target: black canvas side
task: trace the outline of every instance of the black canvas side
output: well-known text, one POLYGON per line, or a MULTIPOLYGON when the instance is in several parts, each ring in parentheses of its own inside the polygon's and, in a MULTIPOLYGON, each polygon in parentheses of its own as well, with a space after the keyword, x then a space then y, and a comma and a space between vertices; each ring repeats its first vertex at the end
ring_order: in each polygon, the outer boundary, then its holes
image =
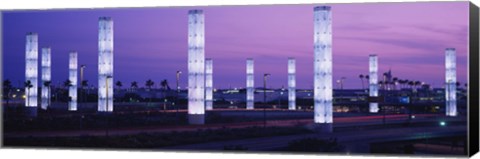
POLYGON ((468 146, 468 155, 472 156, 479 151, 479 89, 479 72, 480 68, 479 61, 479 8, 474 4, 470 2, 469 25, 469 73, 469 77, 468 100, 469 135, 468 138, 469 139, 468 146))

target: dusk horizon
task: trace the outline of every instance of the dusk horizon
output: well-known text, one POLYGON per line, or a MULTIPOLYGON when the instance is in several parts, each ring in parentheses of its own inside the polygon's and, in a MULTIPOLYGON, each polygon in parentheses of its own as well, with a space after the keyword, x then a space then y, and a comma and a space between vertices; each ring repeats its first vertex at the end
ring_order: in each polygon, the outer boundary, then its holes
MULTIPOLYGON (((114 21, 114 80, 123 82, 123 88, 129 87, 131 81, 137 81, 139 86, 143 87, 146 80, 151 79, 158 86, 163 79, 167 79, 173 89, 177 70, 182 71, 180 85, 183 90, 187 85, 187 33, 188 9, 202 9, 205 14, 205 58, 213 58, 213 88, 245 88, 246 58, 253 58, 255 62, 255 87, 262 87, 263 73, 271 73, 268 83, 268 88, 287 88, 287 61, 289 57, 295 58, 297 63, 297 89, 311 89, 313 85, 313 7, 321 4, 297 5, 223 6, 171 7, 145 8, 124 8, 89 10, 7 11, 3 13, 3 40, 3 78, 11 80, 13 85, 22 85, 25 80, 25 35, 29 32, 36 32, 39 36, 39 57, 43 47, 52 47, 52 78, 53 84, 63 83, 68 77, 68 53, 73 50, 78 52, 78 65, 86 65, 84 80, 96 87, 98 79, 98 17, 110 16, 114 21)), ((345 76, 344 89, 355 89, 363 87, 358 76, 368 74, 368 59, 370 54, 377 54, 379 62, 379 76, 391 69, 394 77, 424 82, 436 88, 441 88, 445 81, 445 48, 455 48, 457 53, 457 78, 462 84, 467 82, 468 38, 468 11, 468 2, 437 2, 435 3, 376 3, 354 4, 328 4, 333 9, 333 71, 334 89, 338 88, 335 81, 345 76)))

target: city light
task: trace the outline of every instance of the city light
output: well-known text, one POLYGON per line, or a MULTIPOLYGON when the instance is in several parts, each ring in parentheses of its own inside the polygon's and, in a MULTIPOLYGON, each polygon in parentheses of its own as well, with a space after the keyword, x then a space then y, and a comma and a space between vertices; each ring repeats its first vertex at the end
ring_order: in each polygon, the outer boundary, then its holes
POLYGON ((440 122, 440 126, 446 126, 446 122, 442 121, 440 122))

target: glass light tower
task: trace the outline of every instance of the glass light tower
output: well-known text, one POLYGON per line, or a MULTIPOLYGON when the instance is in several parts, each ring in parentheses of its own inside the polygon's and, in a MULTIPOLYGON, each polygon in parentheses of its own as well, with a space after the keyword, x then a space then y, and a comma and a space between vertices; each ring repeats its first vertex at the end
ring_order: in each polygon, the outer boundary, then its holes
POLYGON ((99 20, 98 45, 99 52, 98 65, 98 112, 112 112, 113 110, 113 61, 114 56, 113 53, 114 44, 113 46, 114 34, 113 21, 111 17, 100 17, 99 20))
POLYGON ((77 81, 78 75, 78 64, 77 52, 73 51, 74 52, 70 52, 69 57, 69 81, 71 82, 69 88, 69 108, 68 106, 69 111, 76 111, 77 109, 77 91, 78 79, 77 81))
POLYGON ((288 58, 288 95, 289 107, 288 105, 289 110, 295 110, 296 108, 296 81, 295 74, 296 70, 295 65, 295 58, 291 57, 292 58, 288 58))
POLYGON ((41 64, 42 72, 41 71, 42 77, 41 75, 42 80, 41 99, 41 108, 45 110, 47 109, 50 103, 50 99, 51 95, 50 86, 45 84, 48 82, 51 83, 51 48, 47 47, 46 48, 42 48, 42 60, 41 64))
POLYGON ((254 60, 251 58, 247 58, 246 63, 246 102, 247 102, 246 109, 254 109, 254 60))
POLYGON ((314 8, 314 123, 319 127, 321 131, 332 132, 332 125, 333 121, 332 114, 332 101, 333 97, 332 86, 332 15, 330 6, 318 6, 314 8))
POLYGON ((446 102, 446 116, 457 116, 456 99, 456 52, 455 48, 448 48, 445 50, 446 56, 445 64, 446 68, 446 84, 445 88, 446 102))
POLYGON ((206 81, 205 85, 206 93, 206 109, 208 110, 212 110, 213 108, 213 75, 212 77, 213 69, 213 60, 209 58, 208 57, 205 61, 205 65, 206 81))
POLYGON ((28 109, 29 113, 29 115, 36 116, 37 107, 38 103, 38 48, 38 34, 36 33, 27 33, 26 38, 26 71, 25 73, 26 81, 29 85, 25 87, 25 97, 26 95, 25 101, 26 99, 25 104, 28 109))
MULTIPOLYGON (((378 59, 377 55, 373 54, 369 55, 369 96, 374 98, 378 97, 378 59)), ((372 113, 376 113, 379 111, 378 102, 372 102, 370 103, 369 104, 369 112, 372 113)))
POLYGON ((188 104, 189 124, 204 124, 205 102, 205 82, 204 43, 205 38, 204 35, 204 14, 202 10, 190 10, 188 13, 188 79, 188 104))

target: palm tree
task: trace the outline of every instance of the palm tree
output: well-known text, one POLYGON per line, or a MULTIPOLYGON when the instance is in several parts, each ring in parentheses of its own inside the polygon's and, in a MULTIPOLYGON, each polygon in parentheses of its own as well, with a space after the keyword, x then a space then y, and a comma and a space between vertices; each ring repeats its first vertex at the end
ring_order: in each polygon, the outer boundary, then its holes
POLYGON ((415 81, 414 85, 416 90, 417 89, 419 88, 417 87, 421 85, 421 82, 419 81, 415 81))
MULTIPOLYGON (((65 80, 63 84, 66 90, 67 93, 69 88, 69 87, 73 86, 71 81, 68 79, 66 81, 65 80)), ((70 101, 70 97, 68 94, 68 99, 69 103, 71 100, 70 101)))
POLYGON ((27 80, 24 84, 25 88, 27 88, 28 93, 27 96, 28 94, 27 106, 29 106, 29 103, 30 99, 29 98, 30 94, 30 90, 33 86, 30 80, 27 80))
POLYGON ((400 80, 398 81, 400 85, 400 86, 402 89, 405 88, 406 80, 400 80))
POLYGON ((363 82, 364 75, 362 74, 360 74, 359 77, 361 79, 362 89, 365 89, 364 84, 364 80, 363 82))
POLYGON ((8 80, 4 80, 3 83, 3 88, 4 98, 6 101, 6 106, 10 105, 9 104, 10 97, 10 93, 12 89, 12 85, 10 80, 6 79, 8 80))
POLYGON ((396 85, 399 79, 396 77, 395 77, 391 80, 393 81, 394 89, 395 91, 397 89, 396 85))
POLYGON ((411 88, 413 89, 413 87, 415 83, 414 81, 409 81, 408 84, 410 87, 411 88))
POLYGON ((48 98, 47 96, 48 100, 47 105, 50 105, 50 101, 51 91, 50 84, 51 86, 51 81, 44 81, 43 84, 47 89, 48 87, 48 98))
POLYGON ((117 89, 121 89, 122 85, 122 82, 121 81, 117 81, 116 84, 116 86, 119 88, 117 89))
POLYGON ((383 81, 378 81, 379 87, 382 88, 384 87, 381 87, 385 84, 384 83, 383 81))
MULTIPOLYGON (((150 79, 148 80, 147 80, 145 84, 146 86, 147 88, 148 86, 149 91, 154 84, 154 82, 150 79)), ((151 95, 151 99, 150 97, 149 102, 151 102, 151 100, 153 97, 153 95, 151 95)))
POLYGON ((150 89, 151 89, 151 88, 154 84, 154 82, 150 79, 146 81, 145 86, 150 89))
POLYGON ((164 80, 162 80, 160 84, 161 84, 163 97, 164 97, 164 111, 166 108, 166 91, 169 90, 170 90, 170 88, 168 84, 168 82, 165 78, 164 80))
POLYGON ((65 89, 68 89, 68 87, 72 86, 72 83, 68 78, 65 82, 64 80, 63 86, 67 88, 65 89))
POLYGON ((132 81, 134 82, 131 82, 131 88, 134 89, 138 88, 138 85, 136 81, 132 81))
POLYGON ((405 81, 405 86, 407 89, 410 84, 410 81, 411 80, 405 79, 404 83, 405 81))
POLYGON ((166 90, 170 90, 170 88, 168 84, 168 81, 165 79, 161 81, 161 85, 162 89, 166 90))

